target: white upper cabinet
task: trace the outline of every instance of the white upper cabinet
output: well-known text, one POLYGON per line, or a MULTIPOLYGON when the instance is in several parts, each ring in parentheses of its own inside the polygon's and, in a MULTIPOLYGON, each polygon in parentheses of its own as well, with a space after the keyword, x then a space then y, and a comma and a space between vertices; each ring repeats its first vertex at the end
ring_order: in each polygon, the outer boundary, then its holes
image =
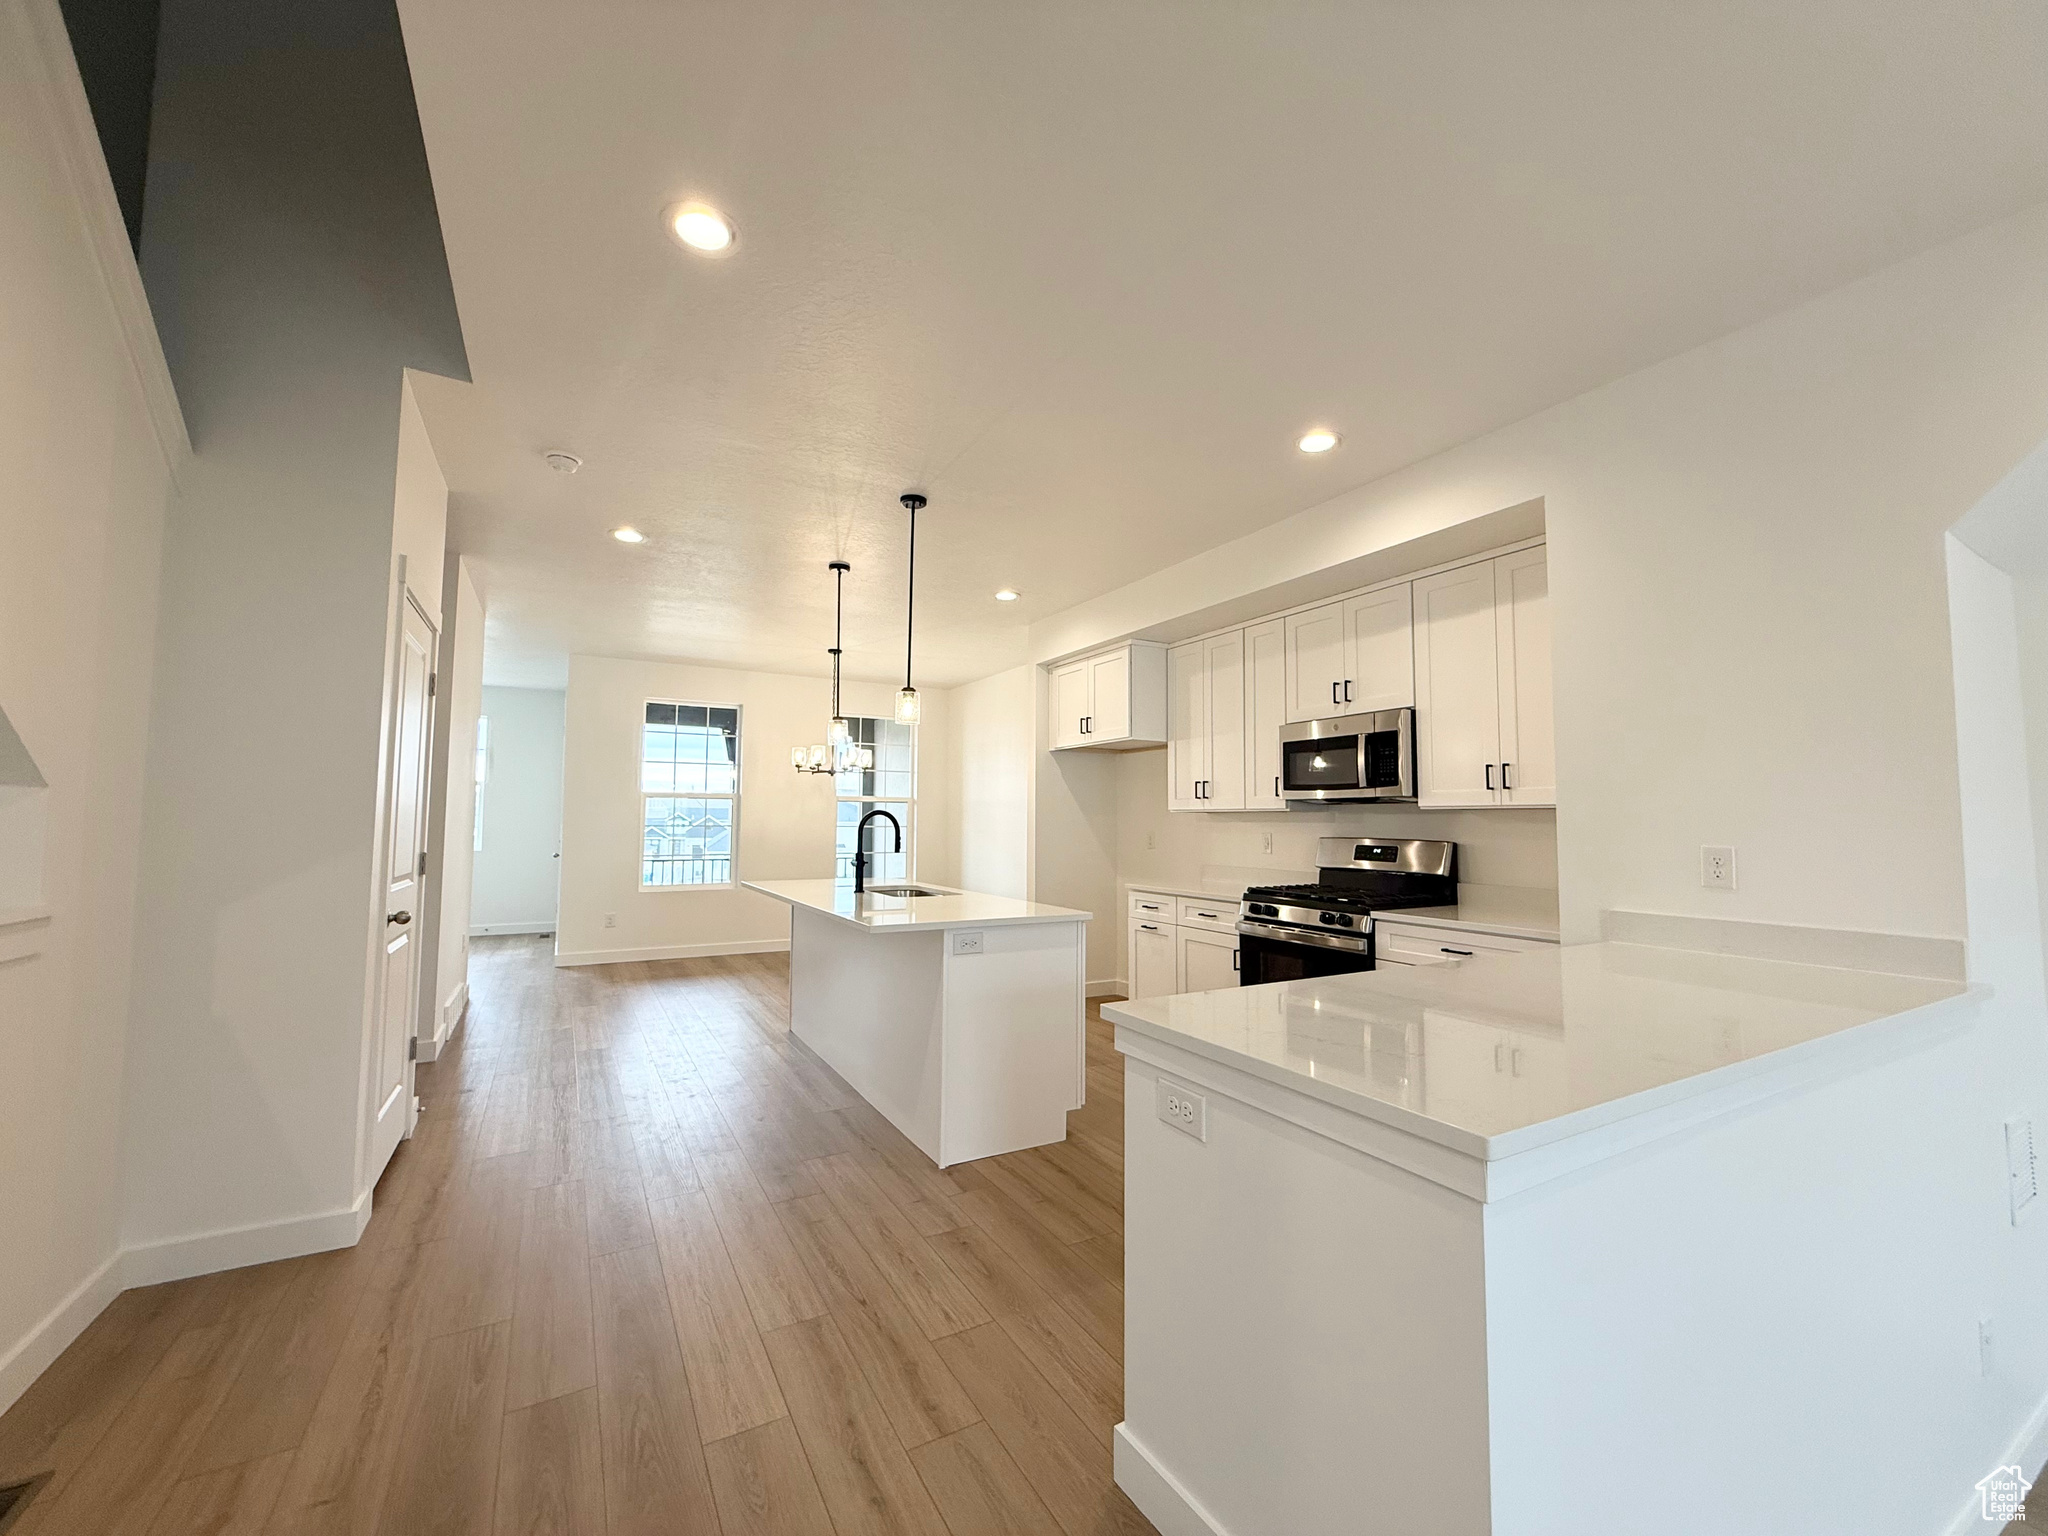
POLYGON ((1151 643, 1133 642, 1051 668, 1052 749, 1093 748, 1126 749, 1162 745, 1167 741, 1165 648, 1151 643))
POLYGON ((1544 552, 1540 547, 1425 577, 1414 583, 1414 660, 1419 802, 1427 808, 1555 804, 1554 738, 1550 715, 1550 651, 1544 552))
POLYGON ((1246 752, 1246 780, 1243 806, 1248 810, 1285 810, 1281 791, 1280 729, 1287 720, 1285 645, 1285 621, 1276 619, 1247 627, 1244 632, 1246 752))
POLYGON ((1501 698, 1503 804, 1553 806, 1556 802, 1556 770, 1552 696, 1551 639, 1545 551, 1540 547, 1495 559, 1496 620, 1501 698))
POLYGON ((1411 706, 1415 698, 1412 585, 1403 583, 1285 617, 1286 719, 1291 722, 1411 706))
POLYGON ((1168 654, 1169 810, 1235 810, 1244 808, 1247 724, 1244 633, 1240 630, 1173 648, 1168 654))

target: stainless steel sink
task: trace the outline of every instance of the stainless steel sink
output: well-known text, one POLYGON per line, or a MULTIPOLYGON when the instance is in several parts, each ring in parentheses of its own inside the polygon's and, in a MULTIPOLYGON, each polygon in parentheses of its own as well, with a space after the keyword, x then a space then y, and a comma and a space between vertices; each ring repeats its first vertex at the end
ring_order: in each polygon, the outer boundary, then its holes
POLYGON ((910 884, 895 884, 893 885, 870 885, 866 887, 866 894, 903 898, 941 896, 949 893, 941 890, 910 884))

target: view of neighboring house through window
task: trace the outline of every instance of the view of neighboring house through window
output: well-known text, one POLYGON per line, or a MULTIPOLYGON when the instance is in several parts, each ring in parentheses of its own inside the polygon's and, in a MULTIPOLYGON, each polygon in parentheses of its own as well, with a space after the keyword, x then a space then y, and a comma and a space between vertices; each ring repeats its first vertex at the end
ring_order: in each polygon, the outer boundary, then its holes
POLYGON ((643 844, 642 889, 696 888, 729 885, 734 881, 733 855, 738 793, 739 707, 672 702, 650 702, 645 706, 641 774, 643 844))
POLYGON ((485 790, 488 777, 489 753, 489 716, 480 715, 477 724, 475 751, 473 837, 473 852, 481 852, 484 845, 484 824, 485 790))
POLYGON ((895 837, 887 823, 878 818, 869 825, 865 841, 871 852, 866 873, 869 882, 908 880, 914 868, 915 750, 914 727, 885 718, 851 717, 848 724, 854 742, 874 749, 874 768, 836 774, 837 806, 835 875, 841 879, 852 879, 856 824, 867 811, 878 808, 892 813, 903 826, 902 852, 894 853, 895 837))

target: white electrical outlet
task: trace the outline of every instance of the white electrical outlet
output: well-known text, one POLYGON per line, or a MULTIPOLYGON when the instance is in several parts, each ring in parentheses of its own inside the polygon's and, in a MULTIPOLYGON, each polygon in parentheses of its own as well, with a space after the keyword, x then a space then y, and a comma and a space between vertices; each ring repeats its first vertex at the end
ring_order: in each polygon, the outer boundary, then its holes
POLYGON ((1147 850, 1156 850, 1157 844, 1157 839, 1156 832, 1148 831, 1146 835, 1146 846, 1147 850))
POLYGON ((1736 890, 1736 855, 1733 847, 1701 846, 1701 883, 1705 888, 1736 890))
POLYGON ((1263 833, 1262 842, 1262 852, 1267 855, 1272 855, 1275 850, 1275 841, 1274 834, 1270 831, 1263 833))
POLYGON ((1988 1316, 1980 1318, 1978 1325, 1978 1339, 1981 1376, 1988 1377, 1992 1374, 1994 1337, 1992 1319, 1988 1316))
POLYGON ((1206 1141, 1206 1101, 1204 1096, 1163 1076, 1156 1080, 1156 1111, 1159 1119, 1199 1141, 1206 1141))
POLYGON ((606 929, 611 929, 616 928, 616 913, 604 913, 602 926, 606 929))
POLYGON ((963 930, 958 929, 950 931, 950 953, 955 956, 978 955, 984 953, 984 933, 980 930, 963 930))
POLYGON ((2010 1217, 2013 1224, 2018 1225, 2024 1212, 2039 1198, 2040 1183, 2033 1124, 2030 1116, 2017 1116, 2004 1123, 2010 1217))

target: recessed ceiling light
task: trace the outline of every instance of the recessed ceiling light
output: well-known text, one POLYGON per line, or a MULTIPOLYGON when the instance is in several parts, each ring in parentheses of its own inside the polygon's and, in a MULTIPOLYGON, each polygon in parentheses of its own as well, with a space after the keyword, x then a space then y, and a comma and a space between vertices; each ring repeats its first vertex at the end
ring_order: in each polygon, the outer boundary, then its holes
POLYGON ((560 451, 551 451, 544 455, 545 461, 552 470, 565 475, 572 475, 580 469, 582 461, 573 454, 560 451))
POLYGON ((691 201, 671 205, 664 213, 664 222, 674 238, 691 249, 704 254, 724 254, 732 248, 736 240, 736 230, 730 221, 719 211, 704 203, 691 201))
POLYGON ((1335 432, 1321 427, 1305 433, 1298 441, 1298 449, 1304 453, 1317 454, 1329 451, 1337 445, 1340 439, 1335 432))
POLYGON ((1017 601, 1021 594, 1013 589, 1006 588, 998 591, 994 594, 997 601, 1006 602, 1017 601))
POLYGON ((623 526, 612 530, 612 536, 621 543, 636 544, 643 542, 645 536, 636 529, 630 526, 623 526))

